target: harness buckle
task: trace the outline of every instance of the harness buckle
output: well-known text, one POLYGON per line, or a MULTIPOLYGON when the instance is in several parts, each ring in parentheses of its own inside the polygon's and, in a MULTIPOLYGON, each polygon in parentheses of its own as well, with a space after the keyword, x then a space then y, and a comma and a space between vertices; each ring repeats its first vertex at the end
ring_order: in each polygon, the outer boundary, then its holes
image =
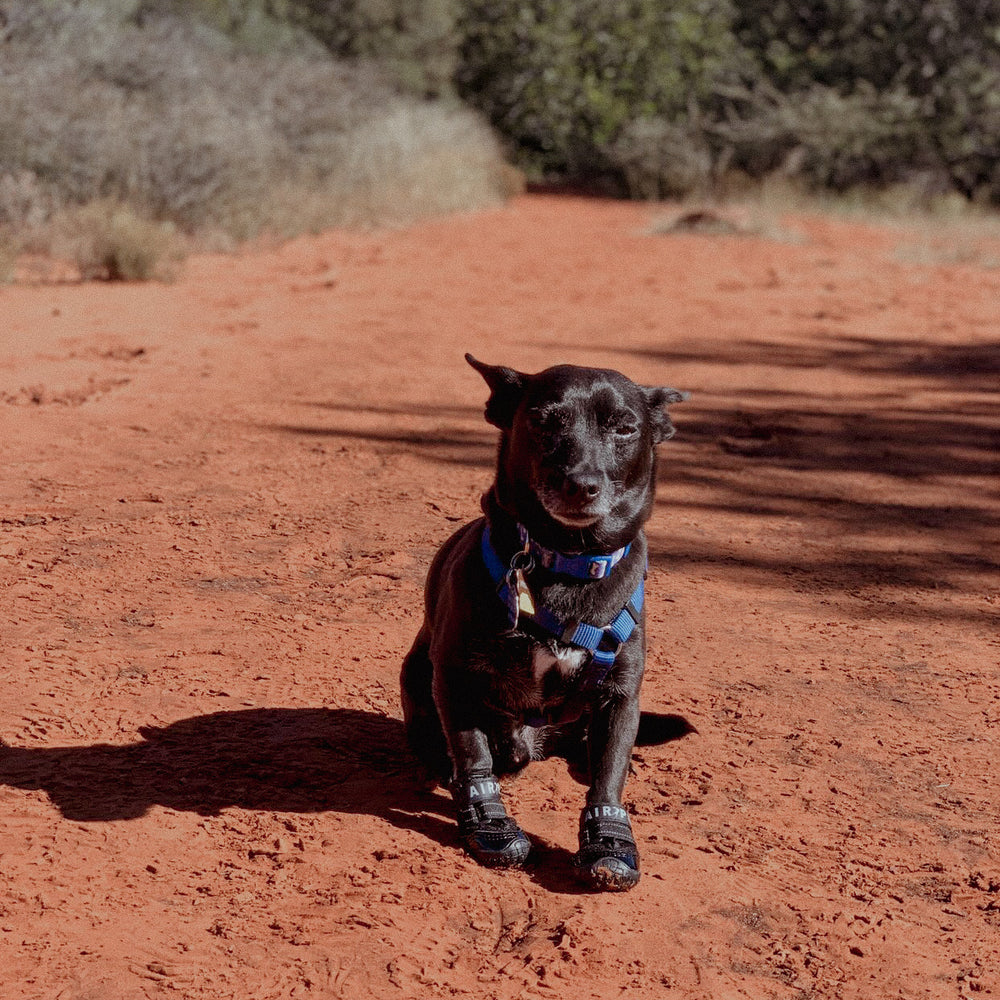
POLYGON ((602 579, 610 573, 611 563, 611 559, 599 559, 595 558, 590 563, 587 571, 590 579, 602 579))

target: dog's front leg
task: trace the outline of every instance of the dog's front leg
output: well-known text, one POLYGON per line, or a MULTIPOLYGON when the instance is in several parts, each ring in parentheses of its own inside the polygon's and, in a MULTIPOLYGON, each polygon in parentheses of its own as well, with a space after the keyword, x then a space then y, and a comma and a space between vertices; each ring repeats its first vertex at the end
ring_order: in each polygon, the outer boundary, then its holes
POLYGON ((631 889, 640 880, 639 857, 628 815, 622 804, 622 796, 639 723, 639 703, 637 690, 626 695, 617 694, 596 709, 591 722, 588 740, 590 761, 591 783, 587 796, 587 804, 581 815, 579 837, 580 847, 574 862, 583 879, 600 888, 616 890, 631 889))
POLYGON ((588 736, 591 783, 587 795, 587 805, 620 805, 639 725, 640 713, 638 696, 629 695, 617 695, 596 710, 591 721, 588 736))
POLYGON ((481 704, 481 700, 470 696, 470 692, 448 690, 447 684, 435 683, 435 698, 446 736, 453 765, 450 787, 456 806, 460 836, 468 853, 481 864, 492 867, 516 867, 525 863, 532 845, 524 833, 507 813, 502 801, 500 785, 496 777, 488 737, 467 706, 481 704))

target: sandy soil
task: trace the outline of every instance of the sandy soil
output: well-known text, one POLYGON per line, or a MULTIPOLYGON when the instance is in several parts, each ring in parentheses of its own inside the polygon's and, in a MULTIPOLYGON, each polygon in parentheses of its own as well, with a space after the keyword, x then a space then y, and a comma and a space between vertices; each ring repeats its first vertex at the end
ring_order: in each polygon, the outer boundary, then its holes
POLYGON ((395 997, 966 998, 1000 993, 1000 639, 1000 335, 996 324, 1000 274, 947 252, 909 253, 913 232, 814 218, 784 220, 801 239, 651 235, 652 207, 530 194, 499 210, 383 234, 330 234, 235 257, 197 257, 175 286, 54 285, 0 289, 0 738, 0 979, 4 1000, 187 998, 395 997), (679 436, 663 447, 649 596, 651 647, 644 702, 653 741, 636 749, 627 798, 643 855, 644 879, 630 895, 581 894, 569 872, 583 790, 557 759, 536 764, 507 788, 509 803, 538 846, 538 863, 521 874, 483 871, 461 853, 444 793, 422 789, 401 735, 397 671, 419 620, 422 579, 432 551, 461 522, 474 516, 491 473, 495 433, 481 419, 485 385, 461 358, 464 351, 531 371, 562 361, 619 368, 637 380, 691 390, 674 412, 679 436))

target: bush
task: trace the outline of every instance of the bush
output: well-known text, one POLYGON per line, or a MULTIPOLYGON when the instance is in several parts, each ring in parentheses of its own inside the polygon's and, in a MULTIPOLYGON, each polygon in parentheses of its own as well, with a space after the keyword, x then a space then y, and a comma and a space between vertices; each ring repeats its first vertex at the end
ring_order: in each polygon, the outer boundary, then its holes
POLYGON ((800 93, 786 96, 764 85, 744 94, 741 114, 709 127, 714 141, 729 150, 728 162, 758 178, 777 170, 786 177, 802 179, 810 188, 843 191, 855 186, 884 185, 914 180, 922 171, 930 169, 929 157, 916 114, 918 102, 900 90, 877 94, 870 86, 860 85, 856 91, 846 96, 829 87, 816 85, 800 93))
POLYGON ((337 218, 352 224, 374 221, 395 224, 411 221, 419 215, 442 214, 501 202, 508 183, 496 139, 477 116, 465 109, 434 104, 417 105, 401 101, 374 115, 370 121, 352 131, 335 160, 337 166, 326 181, 330 204, 338 205, 337 218))
MULTIPOLYGON (((62 5, 63 19, 38 38, 9 41, 4 73, 7 83, 0 104, 0 161, 33 173, 64 205, 78 205, 105 198, 133 204, 141 214, 174 220, 189 230, 218 228, 242 238, 267 225, 267 189, 274 179, 313 165, 310 152, 333 132, 338 136, 363 116, 360 108, 351 113, 367 82, 332 64, 324 54, 319 60, 254 57, 239 52, 229 40, 199 24, 170 17, 149 18, 141 28, 119 20, 100 6, 74 8, 62 5)), ((376 99, 387 100, 384 90, 374 86, 376 99)))
MULTIPOLYGON (((15 177, 51 222, 60 211, 94 203, 129 206, 134 219, 175 222, 186 233, 220 232, 241 240, 266 229, 285 235, 321 225, 412 219, 423 213, 495 203, 501 195, 499 150, 487 127, 463 109, 400 96, 373 66, 337 63, 317 41, 289 52, 277 27, 270 32, 271 50, 250 52, 215 27, 208 15, 222 5, 192 0, 121 0, 80 4, 59 0, 40 5, 29 0, 0 0, 6 26, 4 58, 0 66, 0 177, 15 177), (352 177, 362 149, 371 147, 381 128, 381 143, 395 142, 393 155, 381 158, 380 167, 352 177), (367 206, 378 206, 378 219, 348 200, 362 190, 367 206), (203 8, 198 18, 180 13, 193 6, 203 8)), ((245 34, 247 20, 235 26, 245 34)), ((5 195, 0 183, 0 214, 5 195)))
POLYGON ((303 25, 337 57, 343 59, 365 59, 377 62, 383 70, 404 92, 427 98, 451 95, 459 41, 456 24, 460 0, 285 0, 283 7, 288 17, 303 25))
MULTIPOLYGON (((257 55, 296 54, 320 50, 321 44, 291 15, 296 0, 114 0, 118 11, 139 25, 165 16, 181 20, 196 20, 232 40, 242 51, 257 55)), ((110 0, 96 0, 107 4, 110 0)))
POLYGON ((464 5, 459 24, 463 38, 456 78, 459 92, 467 101, 482 110, 515 147, 523 162, 537 176, 553 175, 588 180, 611 176, 627 189, 631 175, 640 174, 638 195, 650 187, 672 189, 703 170, 690 163, 675 173, 649 168, 650 161, 667 158, 679 135, 690 130, 699 105, 709 101, 718 75, 739 57, 728 25, 731 15, 729 0, 530 0, 526 2, 471 0, 464 5))
POLYGON ((917 182, 921 188, 1000 202, 1000 0, 741 0, 266 0, 0 0, 0 225, 15 226, 35 240, 58 211, 99 201, 127 205, 139 219, 174 221, 184 232, 220 232, 239 240, 266 229, 282 234, 339 223, 406 221, 422 213, 490 205, 508 192, 510 176, 488 131, 452 103, 456 94, 491 121, 518 162, 534 179, 579 182, 639 198, 678 196, 717 187, 723 178, 782 175, 810 187, 841 189, 917 182))
POLYGON ((456 79, 462 97, 486 112, 534 175, 586 181, 610 177, 618 188, 640 198, 683 194, 711 185, 733 167, 758 179, 775 169, 813 186, 842 190, 857 184, 891 185, 903 181, 1000 200, 1000 0, 931 0, 921 5, 902 0, 749 0, 738 4, 723 0, 469 0, 459 21, 463 39, 456 79))
POLYGON ((173 278, 184 255, 183 245, 172 226, 139 217, 130 207, 110 202, 97 202, 68 212, 55 221, 56 234, 54 249, 57 255, 72 260, 84 280, 136 281, 155 279, 169 280, 173 278))
POLYGON ((640 118, 625 125, 616 139, 608 146, 608 162, 621 173, 624 188, 631 197, 646 199, 682 197, 708 187, 714 178, 714 159, 705 135, 686 121, 675 123, 663 118, 640 118))
MULTIPOLYGON (((837 101, 848 118, 848 139, 856 159, 845 153, 832 173, 847 176, 867 174, 880 183, 890 183, 909 172, 934 177, 939 187, 955 186, 968 196, 979 192, 1000 202, 1000 152, 996 143, 1000 130, 1000 0, 930 0, 916 5, 905 0, 817 0, 809 5, 786 0, 744 0, 732 25, 741 45, 756 63, 755 79, 782 95, 784 119, 806 127, 813 110, 836 129, 837 101), (895 156, 887 147, 896 141, 895 156)), ((806 129, 806 147, 816 146, 815 130, 806 129)), ((797 136, 787 135, 786 149, 794 148, 797 136)), ((762 124, 773 123, 773 112, 764 114, 762 124)))
POLYGON ((22 231, 35 231, 41 228, 52 214, 52 199, 42 186, 34 173, 26 170, 0 174, 0 228, 15 228, 22 231))
POLYGON ((15 234, 9 230, 0 227, 0 284, 7 283, 13 280, 15 276, 17 262, 22 249, 15 234))

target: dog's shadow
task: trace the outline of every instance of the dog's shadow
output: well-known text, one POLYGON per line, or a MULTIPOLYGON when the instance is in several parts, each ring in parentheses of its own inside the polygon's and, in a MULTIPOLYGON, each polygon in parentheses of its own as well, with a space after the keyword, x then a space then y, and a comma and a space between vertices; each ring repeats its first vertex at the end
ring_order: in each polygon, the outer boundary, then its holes
MULTIPOLYGON (((155 805, 209 817, 228 807, 295 813, 337 812, 373 815, 457 850, 460 844, 448 797, 429 793, 420 768, 406 744, 402 722, 386 716, 354 709, 266 708, 208 714, 184 719, 167 726, 141 728, 142 741, 122 746, 102 744, 75 747, 19 748, 0 743, 0 785, 44 791, 66 819, 82 822, 123 821, 143 816, 155 805)), ((537 879, 550 888, 570 889, 569 854, 543 845, 537 879)), ((678 738, 693 730, 682 717, 644 713, 645 729, 659 732, 658 743, 678 738)))

